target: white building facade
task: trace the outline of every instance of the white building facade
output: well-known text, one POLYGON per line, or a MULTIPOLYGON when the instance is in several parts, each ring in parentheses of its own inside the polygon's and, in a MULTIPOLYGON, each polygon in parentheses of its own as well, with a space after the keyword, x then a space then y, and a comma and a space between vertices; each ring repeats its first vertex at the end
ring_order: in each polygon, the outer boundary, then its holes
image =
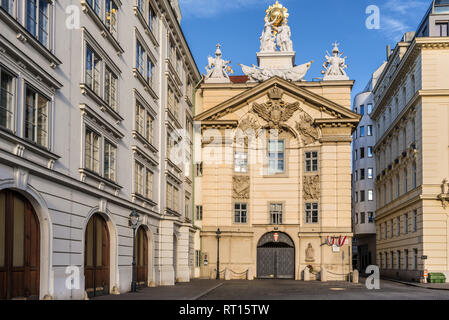
POLYGON ((189 281, 195 274, 194 238, 197 231, 193 221, 193 185, 191 160, 192 146, 193 91, 200 75, 180 26, 181 15, 177 1, 159 0, 74 0, 61 2, 42 0, 21 1, 7 0, 0 3, 0 69, 1 77, 0 112, 0 298, 79 299, 89 296, 129 292, 132 279, 133 231, 128 222, 133 208, 141 215, 136 237, 137 283, 145 286, 172 285, 177 281, 189 281))
POLYGON ((357 129, 353 135, 353 153, 352 157, 353 161, 352 204, 353 228, 357 257, 356 268, 363 272, 368 265, 374 264, 376 259, 376 251, 375 247, 376 241, 375 213, 376 207, 375 196, 376 198, 375 189, 376 165, 373 150, 375 143, 375 127, 370 117, 374 106, 372 90, 385 65, 384 63, 372 76, 364 91, 355 96, 352 109, 356 113, 360 114, 362 117, 357 129))

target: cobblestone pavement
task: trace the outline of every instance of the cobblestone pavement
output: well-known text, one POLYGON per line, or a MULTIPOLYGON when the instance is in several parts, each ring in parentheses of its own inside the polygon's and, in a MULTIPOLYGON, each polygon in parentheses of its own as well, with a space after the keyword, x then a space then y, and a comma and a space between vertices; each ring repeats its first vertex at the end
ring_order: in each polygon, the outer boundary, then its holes
POLYGON ((361 283, 355 284, 344 282, 328 282, 324 283, 316 281, 307 282, 288 280, 256 280, 252 281, 236 280, 228 281, 206 280, 194 280, 188 283, 181 283, 171 286, 139 289, 139 293, 126 293, 119 295, 111 295, 94 298, 94 300, 403 300, 412 300, 416 299, 431 300, 449 300, 449 291, 418 287, 386 280, 381 280, 381 290, 368 290, 364 284, 364 279, 361 279, 361 283))

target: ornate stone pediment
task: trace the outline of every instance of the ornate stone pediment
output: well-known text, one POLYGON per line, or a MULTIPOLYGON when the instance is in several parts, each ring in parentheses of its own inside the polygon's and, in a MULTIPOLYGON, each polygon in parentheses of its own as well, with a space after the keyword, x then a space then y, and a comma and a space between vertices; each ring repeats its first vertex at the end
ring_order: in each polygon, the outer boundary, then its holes
POLYGON ((250 177, 248 176, 233 176, 233 198, 236 199, 249 199, 250 195, 250 177))

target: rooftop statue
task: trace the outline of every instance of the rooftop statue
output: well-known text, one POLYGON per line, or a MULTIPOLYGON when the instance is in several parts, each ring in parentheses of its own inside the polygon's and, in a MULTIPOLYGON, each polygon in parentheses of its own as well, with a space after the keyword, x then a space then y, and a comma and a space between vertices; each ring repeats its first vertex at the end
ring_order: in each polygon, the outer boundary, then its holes
POLYGON ((335 41, 331 56, 327 51, 326 60, 323 64, 323 69, 322 74, 324 75, 323 79, 324 81, 329 80, 350 80, 345 71, 348 67, 345 62, 346 57, 342 58, 343 53, 340 53, 338 46, 339 44, 335 41))
POLYGON ((288 25, 288 17, 289 15, 287 9, 282 6, 277 0, 274 5, 269 7, 266 11, 266 15, 264 19, 265 23, 264 29, 260 38, 261 43, 260 52, 276 52, 278 47, 281 52, 293 52, 293 44, 291 40, 291 31, 288 25))
POLYGON ((205 83, 226 83, 230 82, 228 73, 234 73, 229 65, 232 61, 222 60, 221 44, 217 44, 217 48, 215 54, 215 59, 209 56, 208 61, 208 65, 206 68, 207 73, 205 79, 205 83))
POLYGON ((255 66, 251 67, 244 65, 240 64, 244 73, 248 76, 251 82, 260 82, 268 80, 272 77, 277 76, 285 80, 296 82, 302 81, 309 69, 313 61, 288 69, 277 69, 263 68, 255 66))

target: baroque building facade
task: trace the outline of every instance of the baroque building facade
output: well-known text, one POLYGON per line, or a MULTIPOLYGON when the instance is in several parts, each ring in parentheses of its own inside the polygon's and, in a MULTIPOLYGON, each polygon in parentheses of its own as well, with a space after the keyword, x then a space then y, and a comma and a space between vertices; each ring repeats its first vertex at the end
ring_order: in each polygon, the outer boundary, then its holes
POLYGON ((352 184, 352 209, 354 240, 354 257, 356 257, 356 264, 354 267, 363 272, 367 266, 375 263, 376 259, 376 239, 375 216, 376 204, 375 200, 376 196, 374 183, 376 174, 375 160, 373 151, 375 143, 374 124, 370 116, 373 109, 373 97, 372 90, 386 63, 373 73, 369 82, 363 91, 355 96, 352 109, 356 113, 360 114, 362 118, 356 130, 353 135, 352 172, 353 179, 352 184))
POLYGON ((205 80, 198 88, 196 95, 196 122, 199 128, 197 134, 199 141, 195 148, 195 206, 201 210, 201 277, 236 279, 271 278, 344 280, 352 270, 350 244, 352 240, 351 219, 351 136, 361 117, 351 111, 351 90, 354 82, 346 78, 344 61, 335 44, 332 58, 328 55, 325 74, 331 80, 314 82, 302 81, 311 63, 294 67, 295 52, 291 51, 290 38, 272 31, 280 26, 287 31, 287 10, 277 3, 267 11, 257 67, 241 66, 246 76, 227 76, 227 62, 222 58, 221 46, 217 46, 216 57, 209 60, 209 68, 216 66, 220 69, 209 70, 205 80), (282 14, 272 14, 273 10, 281 10, 282 14))
POLYGON ((381 269, 381 274, 385 276, 417 281, 423 277, 424 270, 431 272, 442 272, 449 276, 449 230, 447 216, 447 178, 449 174, 448 159, 448 105, 449 83, 447 77, 449 70, 449 40, 447 30, 449 18, 449 11, 445 2, 437 0, 433 2, 416 32, 406 33, 390 55, 386 66, 373 90, 374 98, 374 109, 371 115, 376 127, 376 144, 374 149, 378 171, 376 179, 376 198, 377 262, 381 269))
POLYGON ((201 78, 180 26, 181 14, 177 1, 159 0, 110 0, 24 1, 4 0, 0 6, 0 65, 1 81, 0 104, 0 298, 81 299, 88 296, 129 291, 132 279, 133 231, 129 224, 129 216, 133 209, 141 215, 136 237, 137 283, 145 286, 172 285, 177 281, 189 281, 195 274, 193 241, 197 230, 192 221, 193 182, 190 163, 192 142, 193 88, 201 78), (173 160, 173 155, 181 140, 188 146, 183 161, 173 160))

